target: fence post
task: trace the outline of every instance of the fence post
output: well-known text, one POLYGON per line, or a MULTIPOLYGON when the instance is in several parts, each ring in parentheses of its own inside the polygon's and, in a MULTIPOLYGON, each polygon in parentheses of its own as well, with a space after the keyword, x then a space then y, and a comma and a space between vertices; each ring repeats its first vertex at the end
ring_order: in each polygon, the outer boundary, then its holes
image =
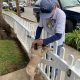
MULTIPOLYGON (((57 55, 57 50, 58 44, 57 40, 55 43, 54 41, 53 52, 53 53, 57 55)), ((51 80, 54 80, 55 78, 55 73, 56 75, 55 70, 56 70, 53 66, 52 68, 51 75, 51 80)))
MULTIPOLYGON (((65 52, 65 48, 63 46, 60 51, 60 58, 63 59, 64 59, 65 52)), ((58 70, 57 80, 61 80, 62 76, 62 71, 60 70, 58 70)))
MULTIPOLYGON (((72 67, 73 66, 73 62, 74 62, 74 56, 73 55, 68 55, 67 61, 66 61, 69 66, 72 67)), ((72 74, 70 69, 67 70, 67 72, 65 73, 65 79, 64 80, 73 80, 71 78, 72 77, 72 74)), ((74 80, 74 79, 73 79, 74 80)))

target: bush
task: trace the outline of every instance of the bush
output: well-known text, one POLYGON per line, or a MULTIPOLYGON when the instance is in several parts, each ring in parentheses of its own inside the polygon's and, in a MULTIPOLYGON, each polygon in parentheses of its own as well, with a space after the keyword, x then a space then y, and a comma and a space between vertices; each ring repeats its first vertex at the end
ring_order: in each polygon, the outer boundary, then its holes
POLYGON ((71 46, 80 51, 80 30, 75 30, 71 33, 67 33, 66 36, 65 43, 70 46, 71 46))

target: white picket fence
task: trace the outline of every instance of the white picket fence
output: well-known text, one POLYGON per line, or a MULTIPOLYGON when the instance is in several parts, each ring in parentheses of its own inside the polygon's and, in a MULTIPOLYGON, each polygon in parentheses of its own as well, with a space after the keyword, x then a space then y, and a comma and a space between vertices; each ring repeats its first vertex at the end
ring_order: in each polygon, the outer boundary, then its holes
MULTIPOLYGON (((80 59, 76 60, 76 62, 74 62, 74 57, 73 55, 69 55, 66 62, 64 59, 65 49, 64 47, 63 47, 60 52, 61 52, 60 58, 57 54, 56 56, 57 52, 57 47, 58 43, 56 41, 54 44, 54 48, 53 52, 50 52, 43 57, 40 64, 39 63, 38 67, 42 74, 46 79, 47 80, 80 80, 80 59), (53 78, 55 77, 55 69, 58 69, 57 79, 53 78)), ((29 22, 27 22, 14 14, 9 12, 3 12, 3 16, 4 18, 8 23, 13 28, 15 33, 16 33, 17 37, 25 49, 28 53, 28 55, 30 55, 29 52, 29 50, 31 46, 32 42, 34 39, 35 32, 36 28, 35 24, 33 24, 29 22)), ((45 34, 45 30, 42 35, 42 37, 45 37, 46 33, 45 34)))

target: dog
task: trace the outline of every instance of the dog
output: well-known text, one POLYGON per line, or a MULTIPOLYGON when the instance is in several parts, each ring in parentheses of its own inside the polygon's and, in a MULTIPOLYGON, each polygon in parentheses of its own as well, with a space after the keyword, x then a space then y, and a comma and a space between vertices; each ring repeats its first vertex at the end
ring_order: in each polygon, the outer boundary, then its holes
POLYGON ((31 48, 30 52, 31 50, 31 57, 30 61, 27 66, 26 70, 29 80, 34 80, 35 72, 36 69, 38 64, 39 64, 43 56, 50 51, 54 50, 48 47, 44 47, 38 46, 38 48, 37 49, 31 48))

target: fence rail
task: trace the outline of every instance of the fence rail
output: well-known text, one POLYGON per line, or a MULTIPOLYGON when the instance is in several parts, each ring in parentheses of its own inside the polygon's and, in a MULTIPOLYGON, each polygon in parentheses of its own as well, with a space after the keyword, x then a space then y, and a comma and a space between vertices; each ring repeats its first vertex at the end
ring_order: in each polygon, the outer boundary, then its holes
MULTIPOLYGON (((80 59, 76 60, 76 62, 74 62, 74 57, 73 55, 69 55, 66 61, 64 60, 65 48, 63 47, 60 52, 61 52, 60 58, 57 54, 57 47, 58 43, 56 41, 54 44, 54 51, 52 52, 50 52, 43 57, 40 64, 38 66, 39 69, 42 73, 46 79, 47 80, 80 80, 80 59), (59 69, 58 70, 57 78, 55 78, 55 69, 59 69)), ((10 23, 10 25, 14 30, 15 34, 16 32, 17 37, 25 49, 28 53, 28 55, 30 55, 29 52, 29 50, 31 46, 31 44, 34 39, 35 32, 36 26, 32 23, 26 21, 12 13, 8 12, 3 12, 3 16, 5 20, 6 20, 9 25, 10 23)), ((42 35, 42 37, 44 37, 48 34, 45 33, 45 30, 42 35)))

